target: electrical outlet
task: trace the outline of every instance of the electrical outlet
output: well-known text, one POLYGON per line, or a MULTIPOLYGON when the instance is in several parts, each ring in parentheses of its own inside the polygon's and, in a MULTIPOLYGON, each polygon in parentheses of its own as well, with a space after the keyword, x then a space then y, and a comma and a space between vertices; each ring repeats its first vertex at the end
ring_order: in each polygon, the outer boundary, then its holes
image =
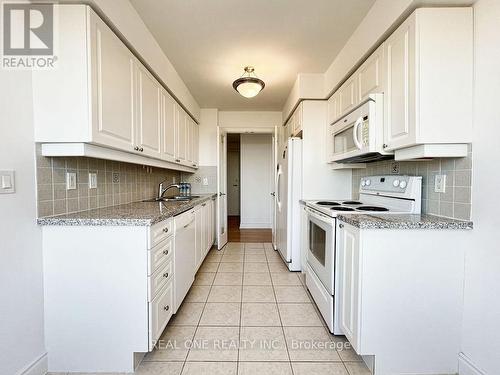
POLYGON ((392 162, 391 165, 391 174, 399 174, 400 172, 400 166, 399 162, 392 162))
POLYGON ((446 175, 436 175, 435 178, 435 184, 434 191, 437 193, 445 193, 446 187, 446 175))
POLYGON ((176 178, 174 175, 172 178, 172 183, 176 184, 174 183, 176 183, 176 178))
POLYGON ((0 194, 4 194, 15 193, 15 172, 12 170, 2 170, 4 171, 0 171, 0 194))
POLYGON ((89 187, 90 189, 94 189, 97 188, 97 173, 89 173, 89 178, 88 176, 89 183, 89 187))
POLYGON ((76 190, 77 186, 77 174, 74 172, 67 172, 66 175, 66 190, 76 190))
POLYGON ((203 183, 201 183, 205 186, 209 185, 208 184, 208 178, 207 177, 203 177, 203 183))
POLYGON ((119 183, 120 181, 120 176, 118 172, 113 172, 112 177, 112 182, 115 183, 119 183))

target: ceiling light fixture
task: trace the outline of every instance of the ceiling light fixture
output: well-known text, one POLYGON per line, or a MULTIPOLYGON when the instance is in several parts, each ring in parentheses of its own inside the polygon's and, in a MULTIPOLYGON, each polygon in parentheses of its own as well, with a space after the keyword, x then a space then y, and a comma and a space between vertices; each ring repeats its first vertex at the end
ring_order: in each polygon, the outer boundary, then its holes
POLYGON ((233 87, 238 93, 244 97, 249 98, 255 97, 260 91, 264 89, 265 83, 255 75, 253 67, 248 66, 244 68, 245 72, 240 78, 236 79, 233 83, 233 87))

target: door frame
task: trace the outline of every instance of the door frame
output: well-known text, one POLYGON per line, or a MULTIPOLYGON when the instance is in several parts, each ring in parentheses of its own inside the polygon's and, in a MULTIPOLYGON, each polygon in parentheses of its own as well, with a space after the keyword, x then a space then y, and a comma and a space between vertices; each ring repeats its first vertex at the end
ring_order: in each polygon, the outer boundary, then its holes
MULTIPOLYGON (((274 242, 276 234, 276 168, 277 158, 278 126, 260 127, 222 127, 218 125, 217 128, 217 213, 217 238, 218 248, 221 249, 227 242, 227 196, 220 193, 227 194, 227 147, 222 156, 221 141, 221 136, 225 136, 229 133, 248 134, 270 134, 272 137, 272 170, 274 175, 274 179, 272 183, 272 191, 268 193, 274 198, 270 201, 271 207, 272 236, 274 242), (225 220, 225 225, 226 231, 225 235, 221 233, 221 225, 224 223, 220 220, 225 220), (225 207, 220 205, 222 200, 221 197, 225 198, 226 202, 225 207)), ((241 192, 241 180, 240 182, 240 194, 241 192)), ((240 208, 241 210, 241 201, 240 208)))

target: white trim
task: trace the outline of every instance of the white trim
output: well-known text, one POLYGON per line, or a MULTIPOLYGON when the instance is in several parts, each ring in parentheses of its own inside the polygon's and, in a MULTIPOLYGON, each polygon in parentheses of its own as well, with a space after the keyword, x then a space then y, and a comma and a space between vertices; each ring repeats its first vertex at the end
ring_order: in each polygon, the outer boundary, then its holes
POLYGON ((196 168, 186 166, 175 163, 147 157, 105 147, 84 143, 42 143, 42 156, 57 157, 82 156, 130 163, 155 167, 168 169, 194 173, 196 168))
POLYGON ((487 375, 486 373, 476 367, 468 357, 462 352, 459 355, 458 361, 459 367, 459 375, 487 375))
POLYGON ((227 133, 244 134, 274 134, 274 131, 275 127, 257 127, 253 128, 243 127, 219 127, 222 129, 227 133))
POLYGON ((257 223, 249 222, 247 223, 240 223, 240 229, 272 229, 272 224, 270 223, 257 223))
POLYGON ((45 352, 37 358, 30 364, 23 369, 16 373, 19 375, 43 375, 47 374, 48 370, 48 360, 47 353, 45 352))

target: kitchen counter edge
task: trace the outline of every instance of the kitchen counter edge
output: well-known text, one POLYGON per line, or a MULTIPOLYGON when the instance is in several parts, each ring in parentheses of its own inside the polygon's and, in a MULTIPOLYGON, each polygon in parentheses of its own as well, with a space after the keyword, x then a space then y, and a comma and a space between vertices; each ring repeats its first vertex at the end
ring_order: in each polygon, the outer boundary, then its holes
POLYGON ((167 202, 163 203, 155 202, 135 202, 94 209, 67 214, 44 217, 37 218, 37 224, 43 226, 150 226, 178 215, 191 209, 205 202, 215 198, 217 194, 206 194, 187 202, 167 202))

